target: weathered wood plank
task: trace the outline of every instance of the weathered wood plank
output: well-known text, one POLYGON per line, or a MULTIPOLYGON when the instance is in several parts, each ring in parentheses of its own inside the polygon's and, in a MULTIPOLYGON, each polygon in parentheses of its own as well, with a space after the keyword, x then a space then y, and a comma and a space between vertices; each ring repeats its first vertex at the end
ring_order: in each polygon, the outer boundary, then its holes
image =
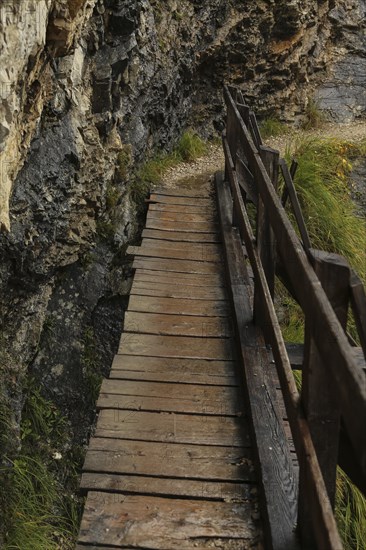
POLYGON ((197 480, 160 478, 144 476, 132 475, 89 473, 83 473, 81 480, 81 489, 85 491, 110 492, 116 495, 121 494, 131 494, 157 496, 168 496, 196 498, 206 500, 215 500, 234 501, 236 502, 253 500, 253 486, 247 483, 231 482, 216 482, 197 480))
POLYGON ((130 294, 171 298, 184 298, 188 300, 207 300, 226 301, 228 297, 225 290, 221 287, 199 287, 185 286, 177 282, 171 283, 157 282, 155 278, 155 282, 140 281, 134 279, 130 294))
POLYGON ((232 386, 237 385, 237 381, 235 373, 235 363, 231 361, 219 361, 197 360, 177 358, 160 358, 141 356, 133 356, 121 354, 115 356, 110 374, 110 378, 115 378, 139 380, 147 380, 165 382, 190 383, 197 384, 227 386, 232 386))
POLYGON ((126 353, 133 355, 141 355, 165 357, 185 357, 195 359, 206 359, 231 360, 233 357, 233 345, 231 340, 227 338, 198 338, 179 336, 153 335, 148 334, 124 333, 120 341, 119 352, 126 353))
POLYGON ((180 284, 187 286, 220 287, 224 287, 226 284, 223 275, 220 273, 204 274, 169 272, 171 271, 162 271, 138 268, 135 273, 134 278, 135 281, 161 282, 180 284))
MULTIPOLYGON (((179 241, 171 242, 163 239, 161 240, 145 238, 142 243, 141 247, 150 248, 148 247, 164 248, 167 250, 179 250, 184 251, 187 253, 194 251, 205 254, 210 255, 217 255, 222 254, 222 249, 221 245, 216 244, 212 243, 196 243, 181 241, 180 243, 179 241)), ((189 257, 185 258, 189 260, 189 257)))
POLYGON ((100 411, 95 432, 95 437, 102 437, 146 441, 164 442, 201 445, 209 445, 235 447, 250 447, 249 428, 244 418, 224 416, 208 416, 136 411, 110 410, 106 409, 100 411))
POLYGON ((174 259, 155 258, 147 257, 138 257, 140 256, 134 258, 132 267, 136 269, 140 268, 145 269, 162 271, 183 273, 202 274, 208 274, 217 276, 217 264, 212 262, 193 261, 174 259))
POLYGON ((150 196, 150 200, 154 202, 165 204, 180 205, 191 205, 195 206, 199 205, 204 206, 213 206, 215 203, 212 198, 200 197, 194 196, 196 197, 182 197, 169 195, 165 195, 153 193, 150 196))
POLYGON ((172 212, 184 214, 197 214, 204 215, 208 213, 213 216, 216 212, 216 209, 214 203, 210 206, 206 205, 203 206, 199 205, 179 205, 169 204, 153 203, 149 205, 149 212, 172 212))
POLYGON ((141 382, 112 379, 103 381, 102 389, 96 406, 101 409, 117 409, 171 412, 208 415, 230 416, 242 415, 242 407, 236 387, 207 386, 186 384, 183 389, 181 385, 171 383, 141 382))
POLYGON ((195 198, 213 200, 212 193, 206 189, 194 188, 185 188, 180 186, 175 188, 157 188, 153 190, 152 194, 159 196, 166 196, 187 198, 195 198))
POLYGON ((129 495, 117 502, 114 497, 91 492, 87 500, 80 532, 80 541, 85 542, 110 544, 121 547, 129 545, 135 548, 170 550, 188 550, 213 547, 230 549, 230 538, 242 543, 244 548, 245 540, 252 541, 256 534, 256 529, 250 517, 251 507, 250 503, 235 504, 219 502, 208 502, 133 496, 129 495), (214 540, 222 538, 221 544, 214 540), (204 544, 207 537, 207 546, 204 544))
POLYGON ((198 445, 136 441, 93 437, 90 442, 84 465, 83 471, 134 474, 154 476, 227 481, 254 481, 251 449, 242 447, 228 447, 204 445, 198 445))
POLYGON ((208 243, 221 243, 221 238, 218 233, 201 233, 185 231, 170 231, 151 229, 144 229, 142 233, 142 238, 145 239, 145 238, 163 240, 167 241, 208 243))
POLYGON ((167 243, 162 245, 152 239, 150 244, 145 240, 141 246, 129 246, 127 250, 127 254, 156 258, 165 258, 200 261, 201 262, 221 262, 221 254, 217 251, 212 252, 212 251, 204 245, 198 243, 198 246, 189 248, 182 246, 178 246, 172 247, 167 245, 167 243))
POLYGON ((173 222, 181 222, 183 221, 188 224, 194 223, 195 224, 201 224, 212 226, 213 231, 218 230, 216 222, 215 224, 216 216, 214 212, 207 212, 202 214, 196 213, 184 213, 171 211, 167 211, 149 210, 147 214, 147 220, 160 220, 173 222))
POLYGON ((170 220, 164 219, 157 219, 147 218, 145 228, 166 231, 176 231, 192 233, 192 232, 201 233, 209 233, 207 234, 217 233, 218 230, 217 225, 210 222, 187 222, 183 220, 179 221, 170 220))
POLYGON ((131 295, 129 301, 129 311, 172 314, 201 316, 210 317, 226 317, 230 315, 228 304, 224 301, 197 300, 197 301, 178 298, 169 298, 131 295))
POLYGON ((165 335, 188 336, 193 336, 202 338, 209 337, 229 337, 233 336, 233 331, 228 319, 223 317, 213 317, 211 318, 195 316, 170 315, 149 313, 133 312, 129 311, 125 314, 124 327, 125 332, 139 332, 149 334, 165 335))
MULTIPOLYGON (((244 260, 236 257, 240 247, 233 247, 233 241, 237 235, 232 231, 230 222, 231 200, 228 184, 223 182, 218 174, 216 180, 220 220, 223 234, 229 277, 232 282, 231 286, 237 327, 237 332, 242 360, 247 402, 250 408, 253 428, 253 434, 256 444, 257 462, 262 475, 263 499, 263 512, 267 522, 267 546, 276 550, 298 548, 298 544, 294 532, 297 516, 297 480, 292 464, 286 436, 284 432, 281 415, 277 405, 277 400, 270 376, 267 376, 266 371, 272 368, 263 338, 258 328, 253 325, 253 315, 246 286, 236 282, 242 278, 243 282, 247 279, 244 260)), ((236 186, 237 198, 241 202, 239 187, 236 186)))

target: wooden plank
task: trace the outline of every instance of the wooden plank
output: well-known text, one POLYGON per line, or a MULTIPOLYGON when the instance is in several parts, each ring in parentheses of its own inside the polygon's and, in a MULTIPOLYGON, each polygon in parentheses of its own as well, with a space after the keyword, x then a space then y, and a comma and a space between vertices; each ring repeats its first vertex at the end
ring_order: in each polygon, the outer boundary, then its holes
MULTIPOLYGON (((280 549, 297 549, 298 545, 294 532, 297 516, 297 479, 293 467, 277 401, 271 378, 266 373, 271 367, 265 345, 258 328, 253 325, 253 317, 246 285, 237 284, 237 280, 246 280, 244 258, 236 258, 236 252, 241 249, 233 246, 234 234, 231 229, 230 217, 231 199, 228 185, 222 181, 221 177, 216 176, 216 187, 219 206, 219 213, 223 234, 229 277, 232 282, 233 303, 237 325, 237 332, 242 360, 247 402, 249 406, 256 446, 257 460, 262 476, 263 498, 263 512, 267 526, 267 548, 280 549)), ((240 194, 238 185, 236 191, 240 194)))
POLYGON ((150 334, 185 336, 193 336, 202 338, 209 337, 229 337, 233 336, 233 331, 229 319, 222 317, 208 317, 171 315, 135 312, 128 311, 125 316, 124 325, 125 332, 136 332, 150 334))
POLYGON ((183 273, 145 269, 137 269, 134 276, 134 281, 161 282, 181 284, 189 286, 220 287, 225 286, 225 281, 222 273, 205 274, 183 273))
POLYGON ((132 267, 136 270, 140 268, 144 269, 182 273, 205 274, 214 275, 216 278, 218 269, 216 264, 212 262, 205 262, 188 260, 156 258, 144 257, 135 257, 132 267))
POLYGON ((135 355, 142 355, 164 357, 185 357, 195 359, 231 360, 233 358, 232 343, 231 339, 227 338, 205 338, 179 336, 157 335, 130 333, 124 333, 121 338, 119 352, 135 355))
POLYGON ((239 503, 234 505, 230 503, 182 500, 153 497, 143 497, 128 495, 117 502, 114 496, 91 492, 87 499, 79 537, 80 542, 115 545, 120 548, 130 545, 134 548, 169 550, 188 550, 214 547, 230 549, 230 538, 234 539, 244 548, 247 542, 252 541, 257 531, 251 517, 251 503, 239 503))
POLYGON ((182 479, 173 479, 151 477, 147 476, 91 473, 82 473, 80 488, 85 491, 111 492, 115 495, 122 494, 135 494, 139 495, 187 497, 196 499, 211 500, 235 501, 236 502, 253 500, 253 486, 247 483, 231 482, 215 482, 198 480, 182 479))
POLYGON ((313 334, 320 353, 326 362, 330 377, 335 381, 345 424, 361 468, 366 478, 366 432, 363 425, 357 419, 366 417, 366 380, 363 374, 358 368, 351 351, 351 347, 345 334, 312 268, 297 236, 291 224, 271 183, 245 126, 242 122, 236 107, 229 94, 225 92, 225 99, 229 109, 237 113, 240 133, 249 163, 249 167, 255 176, 260 193, 266 205, 281 257, 286 259, 286 266, 291 283, 306 315, 312 319, 313 334), (348 398, 352 394, 352 402, 348 398))
POLYGON ((153 239, 144 239, 141 246, 129 246, 126 253, 138 256, 145 256, 159 258, 167 258, 189 260, 209 262, 221 262, 221 255, 220 250, 216 248, 216 245, 199 243, 170 243, 167 241, 157 241, 153 239))
POLYGON ((111 438, 126 439, 136 441, 147 441, 164 442, 199 445, 209 445, 235 447, 250 447, 249 427, 243 418, 224 416, 208 416, 136 411, 112 410, 105 409, 100 411, 94 436, 111 438))
POLYGON ((130 293, 131 294, 150 296, 178 298, 182 298, 194 300, 210 300, 223 301, 227 300, 227 295, 225 290, 221 287, 199 287, 185 286, 181 284, 177 284, 134 280, 130 293))
POLYGON ((221 245, 216 244, 212 243, 195 243, 180 241, 171 242, 166 240, 161 240, 145 238, 142 242, 141 246, 146 248, 151 247, 159 247, 164 248, 167 250, 178 250, 188 252, 195 251, 199 253, 204 256, 211 256, 218 255, 222 254, 222 249, 221 245))
POLYGON ((181 384, 149 382, 141 382, 112 379, 103 381, 102 389, 96 406, 101 409, 141 410, 155 412, 157 411, 222 416, 234 416, 242 414, 242 405, 239 401, 239 396, 236 387, 205 386, 190 384, 185 384, 183 389, 181 384))
POLYGON ((228 305, 225 301, 193 300, 188 300, 177 298, 169 298, 131 295, 129 301, 129 311, 156 313, 184 315, 189 315, 211 317, 228 317, 230 314, 230 309, 228 305))
POLYGON ((157 219, 147 218, 145 227, 148 229, 152 229, 166 231, 178 231, 191 233, 191 232, 212 234, 218 231, 217 225, 211 222, 201 222, 197 223, 193 222, 187 222, 183 220, 179 221, 175 221, 170 219, 157 219))
POLYGON ((200 233, 185 231, 169 231, 150 229, 144 229, 142 233, 142 238, 145 239, 145 238, 163 240, 168 241, 187 242, 210 243, 220 243, 221 239, 218 233, 200 233))
POLYGON ((182 197, 152 193, 150 196, 150 200, 154 202, 165 204, 180 205, 186 205, 190 206, 191 205, 195 206, 199 205, 204 206, 213 206, 215 203, 212 198, 200 197, 182 197))
POLYGON ((218 229, 215 223, 216 215, 214 211, 210 212, 209 210, 203 213, 187 213, 175 212, 170 210, 166 211, 150 210, 149 208, 147 215, 147 220, 165 220, 173 222, 181 222, 183 221, 188 224, 193 223, 197 225, 201 223, 207 225, 212 226, 213 229, 218 229))
POLYGON ((175 188, 171 187, 171 188, 166 187, 164 188, 156 188, 152 191, 154 195, 162 196, 181 197, 186 198, 184 197, 195 198, 212 199, 212 192, 206 189, 198 188, 192 187, 194 188, 187 188, 180 186, 175 188))
POLYGON ((100 438, 92 437, 85 460, 83 471, 116 473, 123 474, 135 474, 153 476, 228 481, 253 481, 254 477, 252 468, 251 449, 242 447, 229 447, 205 445, 197 445, 123 440, 111 438, 100 438))
POLYGON ((197 214, 204 215, 208 213, 213 216, 216 212, 215 204, 213 202, 212 206, 204 205, 205 206, 197 205, 179 205, 169 204, 153 203, 149 205, 149 211, 154 212, 172 212, 184 214, 197 214))
POLYGON ((230 386, 238 385, 235 373, 235 363, 231 361, 219 361, 197 360, 177 358, 160 358, 141 356, 133 356, 121 354, 115 356, 110 374, 110 378, 115 378, 139 380, 147 380, 165 382, 190 383, 207 385, 230 386))

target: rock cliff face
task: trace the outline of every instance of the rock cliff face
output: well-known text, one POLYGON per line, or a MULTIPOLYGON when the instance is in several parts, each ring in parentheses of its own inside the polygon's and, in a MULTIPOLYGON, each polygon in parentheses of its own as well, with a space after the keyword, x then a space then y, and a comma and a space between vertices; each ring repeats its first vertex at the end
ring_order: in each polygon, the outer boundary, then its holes
POLYGON ((185 126, 192 125, 210 136, 224 124, 221 90, 224 81, 244 86, 249 103, 263 115, 276 112, 289 121, 301 117, 309 97, 315 95, 336 119, 346 120, 365 115, 365 15, 365 0, 262 0, 250 2, 242 0, 32 0, 5 0, 0 7, 1 100, 0 105, 1 226, 5 230, 0 237, 1 310, 2 334, 0 341, 0 390, 11 415, 13 454, 20 445, 19 428, 23 399, 22 382, 29 372, 42 382, 48 395, 70 414, 78 436, 85 435, 92 408, 88 393, 93 393, 96 373, 106 372, 116 348, 129 281, 129 268, 124 258, 125 246, 138 235, 136 208, 130 194, 132 168, 157 148, 169 149, 185 126))

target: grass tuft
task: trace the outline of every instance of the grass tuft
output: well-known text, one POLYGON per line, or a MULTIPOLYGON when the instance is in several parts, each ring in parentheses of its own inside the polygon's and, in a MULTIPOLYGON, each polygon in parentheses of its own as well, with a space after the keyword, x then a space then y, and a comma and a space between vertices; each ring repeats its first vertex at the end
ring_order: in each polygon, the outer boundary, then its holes
POLYGON ((323 111, 321 111, 318 104, 314 99, 310 98, 307 103, 305 110, 305 119, 302 125, 303 130, 317 129, 321 128, 327 119, 323 111))
POLYGON ((296 141, 292 151, 287 153, 287 161, 293 155, 299 164, 295 179, 295 184, 301 205, 313 248, 334 252, 345 256, 352 266, 365 282, 366 278, 366 219, 357 216, 355 206, 351 198, 349 175, 352 168, 350 158, 357 155, 357 145, 333 139, 307 138, 296 141))
POLYGON ((268 118, 260 123, 260 129, 261 135, 263 139, 267 139, 271 137, 277 137, 284 134, 288 133, 288 126, 280 121, 276 118, 268 118))

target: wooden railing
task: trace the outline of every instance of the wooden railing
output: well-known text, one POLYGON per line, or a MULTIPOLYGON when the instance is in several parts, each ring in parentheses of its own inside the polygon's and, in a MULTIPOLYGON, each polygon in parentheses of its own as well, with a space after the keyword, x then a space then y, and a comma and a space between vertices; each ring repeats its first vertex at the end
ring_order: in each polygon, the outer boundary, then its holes
POLYGON ((300 468, 298 507, 298 530, 303 547, 339 550, 342 546, 333 513, 336 485, 336 467, 339 462, 354 482, 366 495, 366 377, 364 372, 366 351, 366 297, 361 281, 349 266, 346 260, 338 255, 312 249, 293 182, 297 166, 295 161, 289 168, 278 152, 263 145, 255 116, 246 105, 241 92, 237 89, 225 87, 224 94, 227 111, 227 123, 223 138, 226 163, 225 178, 230 184, 233 204, 232 225, 237 227, 249 258, 254 275, 254 320, 261 328, 274 357, 300 468), (300 305, 305 317, 304 358, 302 368, 302 389, 299 393, 294 379, 289 357, 274 307, 275 277, 277 273, 300 305), (348 306, 354 314, 362 348, 356 348, 346 331, 348 306), (284 205, 290 199, 301 240, 287 215, 284 205), (247 211, 249 201, 256 206, 256 228, 254 232, 247 211), (277 194, 280 170, 284 181, 284 191, 281 197, 277 194))

